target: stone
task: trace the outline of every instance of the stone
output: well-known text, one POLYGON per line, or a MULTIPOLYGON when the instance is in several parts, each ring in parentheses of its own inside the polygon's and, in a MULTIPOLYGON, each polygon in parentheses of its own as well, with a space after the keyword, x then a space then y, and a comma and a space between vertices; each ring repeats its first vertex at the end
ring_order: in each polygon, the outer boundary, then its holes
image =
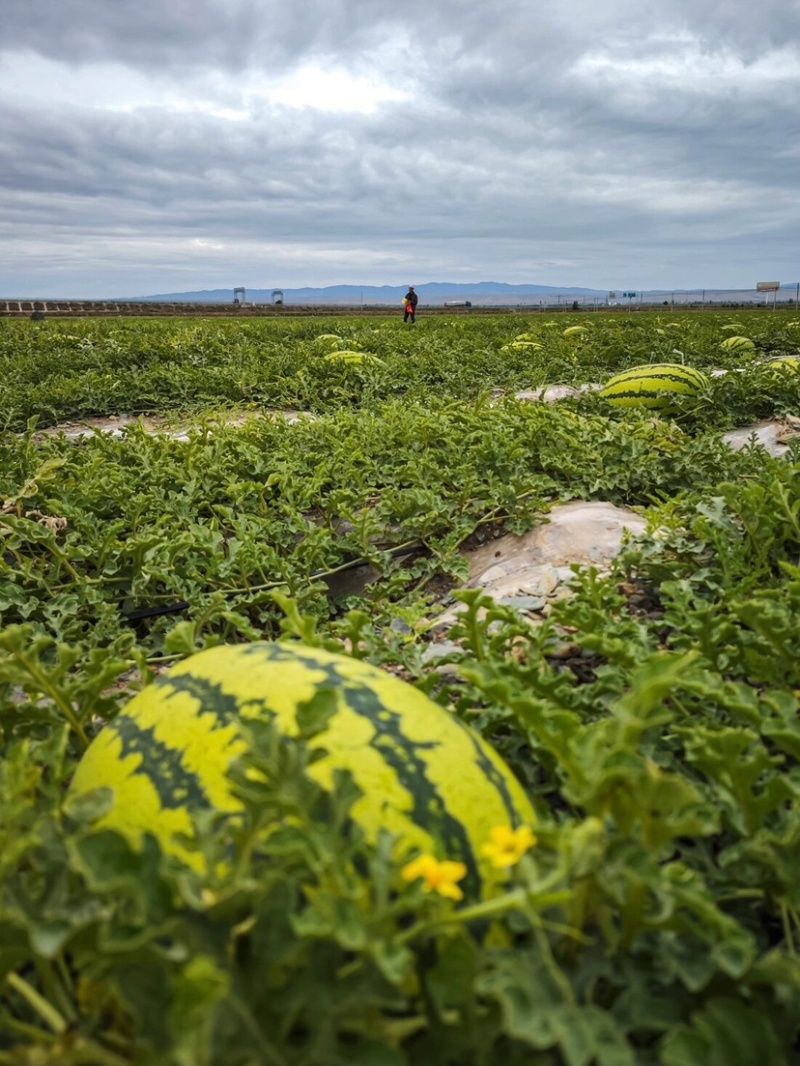
POLYGON ((559 583, 570 583, 576 576, 571 567, 559 567, 555 570, 559 583))
POLYGON ((506 576, 507 572, 506 567, 501 563, 491 567, 477 577, 474 582, 474 587, 480 587, 495 584, 502 580, 506 576))
POLYGON ((559 584, 559 577, 556 569, 547 565, 533 566, 526 569, 523 579, 519 583, 519 592, 528 595, 547 597, 551 595, 559 584))
POLYGON ((550 385, 531 390, 523 390, 514 394, 514 398, 522 402, 535 402, 554 403, 566 398, 576 397, 586 392, 598 390, 602 387, 598 384, 591 383, 576 387, 561 385, 550 385))
MULTIPOLYGON (((186 442, 190 439, 189 432, 200 427, 192 424, 180 430, 171 430, 167 427, 169 420, 173 423, 177 420, 174 415, 170 420, 166 416, 146 416, 121 414, 116 416, 100 417, 88 417, 80 422, 66 423, 36 431, 39 437, 55 437, 62 433, 67 439, 78 440, 93 436, 98 433, 115 437, 122 437, 127 426, 140 425, 148 434, 166 436, 172 439, 186 442)), ((309 412, 290 410, 267 409, 242 411, 221 411, 214 414, 213 421, 217 426, 242 427, 252 420, 261 417, 293 424, 305 420, 315 420, 316 416, 309 412)), ((191 422, 191 416, 183 416, 179 422, 191 422)))
POLYGON ((463 648, 458 644, 452 641, 441 641, 443 642, 429 644, 422 653, 421 659, 423 663, 434 661, 455 654, 459 654, 463 652, 463 648))
MULTIPOLYGON (((520 609, 534 609, 546 615, 549 607, 547 600, 571 593, 565 584, 574 577, 570 564, 592 565, 605 570, 620 551, 626 531, 634 535, 646 531, 646 520, 635 512, 604 502, 574 502, 553 507, 547 520, 525 535, 508 534, 464 553, 469 565, 468 587, 483 589, 497 601, 512 604, 526 597, 545 601, 541 607, 520 609)), ((459 603, 442 614, 434 624, 437 632, 448 627, 465 608, 459 603)))
POLYGON ((543 597, 531 595, 519 595, 517 596, 509 596, 503 597, 496 601, 500 606, 508 606, 522 612, 535 611, 541 610, 544 606, 546 601, 543 597))
POLYGON ((623 537, 626 530, 636 535, 646 530, 646 520, 635 512, 604 502, 578 502, 554 506, 547 516, 548 520, 524 535, 508 534, 467 554, 470 570, 470 587, 476 587, 512 583, 517 590, 526 584, 526 591, 530 591, 531 582, 541 582, 543 575, 542 566, 552 570, 552 588, 559 582, 558 568, 568 569, 571 564, 603 566, 611 562, 621 550, 623 537))
POLYGON ((759 422, 724 433, 723 439, 733 451, 738 451, 750 445, 752 438, 772 456, 778 458, 786 457, 788 450, 787 442, 800 436, 800 419, 788 417, 759 422))

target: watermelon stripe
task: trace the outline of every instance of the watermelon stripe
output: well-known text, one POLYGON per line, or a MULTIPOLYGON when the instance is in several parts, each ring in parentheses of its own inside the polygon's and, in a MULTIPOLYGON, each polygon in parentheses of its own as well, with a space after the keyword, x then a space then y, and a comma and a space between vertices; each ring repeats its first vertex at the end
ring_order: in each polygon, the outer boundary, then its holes
POLYGON ((200 808, 209 806, 209 801, 199 777, 185 768, 180 750, 169 747, 157 739, 153 728, 142 729, 132 716, 120 715, 110 727, 120 738, 122 759, 132 755, 141 755, 140 769, 152 781, 162 806, 167 809, 176 809, 186 807, 200 808))
POLYGON ((622 391, 604 392, 602 397, 607 398, 621 399, 630 398, 644 399, 647 398, 659 398, 663 397, 666 391, 670 391, 677 395, 682 395, 678 390, 658 390, 636 389, 629 389, 622 391))
POLYGON ((173 673, 156 681, 155 684, 162 686, 167 690, 171 689, 178 693, 186 693, 198 701, 205 712, 212 711, 219 720, 221 725, 238 724, 242 716, 242 703, 236 696, 225 691, 221 685, 207 678, 189 672, 181 674, 173 673))
MULTIPOLYGON (((340 670, 337 662, 322 662, 313 658, 314 668, 325 674, 326 680, 335 691, 339 689, 348 708, 367 720, 377 733, 371 745, 380 752, 412 799, 411 820, 424 829, 443 845, 447 857, 463 861, 468 869, 465 885, 469 885, 470 890, 479 891, 480 877, 465 828, 447 809, 442 798, 431 781, 427 764, 417 753, 424 750, 435 751, 440 743, 415 741, 413 748, 409 746, 402 730, 402 716, 386 707, 375 693, 368 689, 354 687, 352 678, 340 670)), ((296 654, 287 649, 287 658, 294 659, 296 654)), ((319 688, 325 688, 325 682, 321 682, 319 688)))
POLYGON ((443 847, 446 858, 464 861, 468 872, 463 886, 473 893, 480 890, 480 877, 467 833, 462 823, 452 816, 430 778, 427 763, 416 752, 435 751, 439 744, 415 742, 413 749, 404 740, 402 729, 402 716, 386 708, 375 695, 367 690, 349 688, 342 693, 349 708, 369 720, 376 730, 376 737, 372 744, 382 755, 412 799, 411 820, 426 830, 443 847))
MULTIPOLYGON (((438 741, 427 743, 416 740, 412 749, 404 736, 402 715, 386 707, 377 694, 366 688, 354 687, 353 678, 340 668, 348 660, 323 662, 311 653, 305 656, 301 649, 299 653, 314 668, 325 675, 325 681, 318 684, 323 689, 327 681, 333 690, 340 690, 347 707, 369 722, 376 734, 371 746, 380 752, 410 796, 413 806, 409 818, 442 844, 447 857, 464 861, 468 871, 464 884, 477 893, 480 888, 480 876, 467 833, 462 823, 449 812, 443 799, 430 779, 428 765, 415 754, 419 751, 434 751, 440 746, 438 741)), ((470 733, 470 739, 482 766, 486 765, 487 775, 497 787, 513 820, 519 818, 508 791, 506 781, 496 780, 496 769, 483 754, 470 733)), ((276 645, 272 654, 276 660, 297 661, 298 649, 276 645)))
POLYGON ((655 373, 671 373, 697 377, 702 376, 701 372, 696 368, 687 365, 662 363, 663 364, 646 364, 628 368, 619 372, 620 376, 632 374, 655 373))
POLYGON ((708 384, 705 375, 694 368, 665 363, 640 366, 620 373, 611 378, 600 391, 601 398, 623 407, 668 408, 675 397, 692 395, 708 384))
POLYGON ((486 749, 482 746, 476 733, 458 718, 454 717, 452 722, 465 732, 473 747, 476 761, 485 777, 493 784, 500 796, 507 811, 510 823, 515 828, 522 824, 518 810, 511 795, 508 785, 508 780, 488 756, 486 749))
POLYGON ((693 391, 700 386, 692 382, 674 377, 648 375, 639 377, 628 377, 623 380, 611 382, 606 386, 606 390, 629 387, 640 383, 643 388, 659 388, 670 387, 675 391, 682 388, 693 391))
POLYGON ((695 367, 686 364, 670 363, 652 363, 650 364, 642 364, 620 371, 621 374, 640 373, 649 371, 660 372, 674 372, 698 375, 702 373, 695 367))
MULTIPOLYGON (((277 642, 269 645, 269 658, 276 662, 296 662, 298 658, 320 669, 326 668, 313 653, 312 649, 277 642)), ((263 659, 264 653, 264 644, 259 642, 252 643, 236 647, 236 651, 244 657, 252 657, 259 661, 263 659)))
POLYGON ((684 385, 702 385, 702 378, 690 378, 684 375, 678 375, 671 372, 665 373, 649 373, 630 373, 617 375, 613 380, 613 385, 624 384, 640 380, 644 382, 651 380, 661 382, 672 382, 684 385))
POLYGON ((348 769, 363 793, 351 815, 372 841, 383 826, 395 833, 407 856, 411 847, 433 851, 437 857, 463 861, 467 871, 462 887, 472 898, 496 889, 499 879, 480 849, 495 825, 535 824, 536 816, 520 785, 479 734, 417 691, 368 664, 316 648, 259 642, 210 649, 178 666, 134 698, 95 741, 77 769, 70 797, 101 786, 112 789, 115 804, 98 824, 124 833, 138 849, 146 833, 154 833, 164 850, 201 872, 206 868, 204 857, 181 842, 192 833, 193 812, 204 810, 239 811, 228 774, 231 760, 248 748, 239 724, 248 718, 273 719, 287 738, 296 736, 303 702, 326 690, 335 694, 337 711, 312 744, 324 758, 309 763, 309 773, 326 791, 332 789, 338 769, 348 769))

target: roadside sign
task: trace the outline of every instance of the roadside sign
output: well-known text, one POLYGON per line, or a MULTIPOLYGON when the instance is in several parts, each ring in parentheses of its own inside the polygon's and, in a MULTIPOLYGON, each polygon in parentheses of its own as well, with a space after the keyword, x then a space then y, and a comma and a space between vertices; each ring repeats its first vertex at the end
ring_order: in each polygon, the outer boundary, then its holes
POLYGON ((628 299, 634 298, 637 296, 637 292, 625 292, 622 294, 624 298, 630 298, 628 299))
POLYGON ((758 292, 768 292, 780 290, 780 282, 758 282, 756 287, 758 292))

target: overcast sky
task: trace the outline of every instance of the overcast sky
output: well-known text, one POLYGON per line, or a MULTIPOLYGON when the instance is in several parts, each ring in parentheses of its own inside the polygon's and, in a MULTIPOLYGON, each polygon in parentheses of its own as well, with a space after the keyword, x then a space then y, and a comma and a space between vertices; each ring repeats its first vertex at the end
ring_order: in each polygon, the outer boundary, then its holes
POLYGON ((539 5, 531 0, 284 0, 3 0, 0 30, 0 296, 127 296, 241 285, 253 288, 487 280, 601 288, 748 287, 760 280, 797 281, 800 272, 800 0, 573 0, 539 5))

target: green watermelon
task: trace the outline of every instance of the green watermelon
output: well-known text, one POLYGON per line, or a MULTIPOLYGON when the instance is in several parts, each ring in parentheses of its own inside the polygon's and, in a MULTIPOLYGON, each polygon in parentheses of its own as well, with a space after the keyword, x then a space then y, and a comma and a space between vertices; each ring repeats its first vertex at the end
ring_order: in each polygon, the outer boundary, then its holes
POLYGON ((269 717, 286 737, 298 736, 298 708, 323 689, 335 693, 337 709, 313 744, 325 752, 307 771, 325 790, 333 789, 336 770, 349 770, 363 793, 352 808, 352 816, 373 842, 383 827, 397 836, 397 861, 417 850, 467 864, 466 890, 479 894, 498 876, 481 852, 494 827, 533 825, 536 818, 525 793, 505 763, 475 731, 412 686, 360 660, 318 649, 284 643, 257 642, 211 648, 187 659, 135 696, 93 741, 76 769, 66 804, 97 788, 111 789, 114 803, 94 828, 117 830, 138 850, 147 831, 156 837, 162 849, 202 872, 202 856, 178 838, 193 835, 193 811, 205 809, 234 813, 241 808, 227 778, 230 763, 247 749, 238 721, 269 717))
POLYGON ((614 405, 620 407, 668 408, 678 396, 691 396, 707 385, 707 378, 699 370, 679 364, 651 364, 630 369, 611 378, 598 394, 614 405))
POLYGON ((734 335, 721 342, 720 347, 729 351, 740 352, 749 352, 755 350, 755 343, 750 339, 743 336, 734 335))
POLYGON ((770 369, 780 372, 784 372, 797 373, 800 369, 800 357, 789 356, 783 358, 772 360, 767 364, 770 369))

